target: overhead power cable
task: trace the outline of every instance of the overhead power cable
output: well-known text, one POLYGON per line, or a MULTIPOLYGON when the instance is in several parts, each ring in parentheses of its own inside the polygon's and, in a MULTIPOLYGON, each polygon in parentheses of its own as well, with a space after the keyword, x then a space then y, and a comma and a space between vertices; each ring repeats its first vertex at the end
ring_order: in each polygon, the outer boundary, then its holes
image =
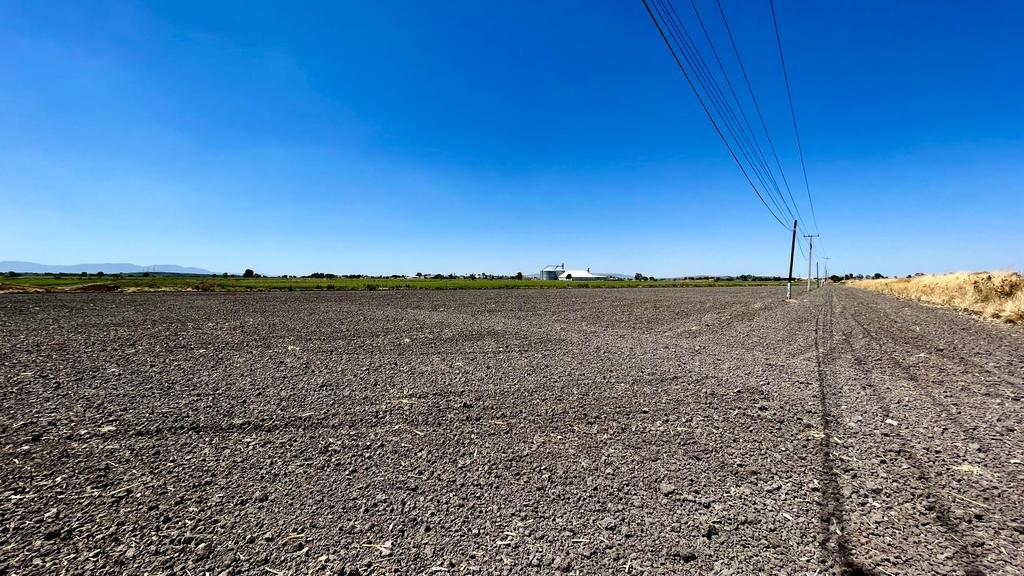
MULTIPOLYGON (((720 3, 717 4, 746 84, 748 93, 757 113, 774 162, 774 168, 769 164, 767 154, 758 138, 709 30, 694 0, 689 0, 694 16, 702 31, 707 46, 703 51, 670 0, 643 0, 644 6, 710 122, 759 199, 777 221, 788 230, 789 226, 782 222, 787 216, 798 222, 798 227, 807 235, 799 205, 794 196, 745 68, 720 3), (720 84, 719 75, 713 70, 704 54, 709 49, 725 82, 725 88, 720 84), (775 177, 776 169, 783 180, 785 193, 775 177)), ((805 261, 809 258, 800 242, 800 253, 805 261)))
POLYGON ((820 233, 815 211, 807 174, 806 165, 799 132, 787 69, 785 62, 779 26, 775 7, 774 0, 769 0, 777 44, 779 57, 785 83, 787 95, 795 137, 806 189, 809 204, 811 211, 816 233, 820 233))
POLYGON ((766 121, 754 92, 749 76, 744 65, 729 23, 720 0, 715 0, 726 32, 729 38, 736 60, 745 82, 748 92, 758 116, 766 139, 778 170, 782 178, 785 187, 796 212, 798 222, 803 222, 803 217, 799 210, 798 204, 793 196, 792 190, 784 171, 773 140, 768 129, 766 121))
POLYGON ((717 114, 725 130, 735 143, 741 157, 747 164, 751 172, 760 184, 768 198, 774 206, 780 217, 784 217, 784 211, 770 191, 763 174, 751 159, 753 153, 750 149, 749 138, 746 142, 736 134, 744 135, 736 117, 698 49, 678 16, 673 20, 669 15, 676 15, 669 0, 654 1, 655 10, 661 18, 670 36, 689 67, 711 106, 717 114))
MULTIPOLYGON (((722 89, 700 50, 687 30, 686 25, 675 10, 671 0, 660 0, 661 6, 659 11, 657 0, 654 7, 666 24, 670 35, 676 42, 685 59, 695 73, 695 77, 722 121, 728 133, 735 142, 740 154, 746 162, 780 215, 788 213, 792 219, 792 213, 784 199, 758 145, 754 143, 722 89), (772 187, 769 183, 774 185, 777 194, 772 195, 772 187)), ((740 115, 745 117, 740 106, 740 115)))
MULTIPOLYGON (((795 215, 785 198, 771 168, 768 163, 763 149, 752 127, 743 105, 738 96, 728 73, 707 27, 694 0, 689 0, 690 5, 702 31, 708 47, 712 54, 724 79, 741 118, 743 122, 740 131, 749 146, 755 153, 755 159, 759 160, 759 166, 766 175, 790 217, 799 220, 799 210, 795 215), (741 130, 745 125, 746 131, 741 130)), ((677 21, 681 22, 669 0, 669 4, 677 21)), ((707 73, 713 77, 709 69, 707 73)), ((705 61, 704 63, 705 70, 707 67, 705 61)), ((736 113, 731 112, 734 118, 736 113)), ((720 94, 720 87, 717 87, 720 94)), ((785 181, 784 172, 782 175, 785 181)), ((702 56, 700 61, 704 61, 702 56)), ((731 110, 731 105, 727 104, 731 110)))
POLYGON ((647 11, 669 51, 697 99, 716 132, 755 193, 761 202, 779 224, 788 230, 788 227, 768 203, 750 176, 747 170, 739 158, 706 104, 686 67, 682 63, 675 47, 667 35, 648 0, 642 0, 647 11))

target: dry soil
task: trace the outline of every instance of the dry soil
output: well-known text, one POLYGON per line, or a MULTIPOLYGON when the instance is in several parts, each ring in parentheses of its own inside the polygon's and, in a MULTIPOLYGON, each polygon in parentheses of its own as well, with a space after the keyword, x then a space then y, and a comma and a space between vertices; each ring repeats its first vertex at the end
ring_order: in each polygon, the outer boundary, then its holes
POLYGON ((34 294, 0 296, 0 574, 670 574, 702 573, 1022 574, 1024 563, 1024 329, 853 289, 831 286, 786 304, 779 288, 292 293, 34 294))

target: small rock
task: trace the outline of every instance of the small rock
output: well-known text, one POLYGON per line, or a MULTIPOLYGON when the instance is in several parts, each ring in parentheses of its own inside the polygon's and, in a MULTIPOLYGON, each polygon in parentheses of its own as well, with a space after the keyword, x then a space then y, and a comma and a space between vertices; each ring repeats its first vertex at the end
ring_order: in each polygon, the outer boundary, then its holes
POLYGON ((872 480, 868 480, 864 482, 864 488, 868 491, 877 494, 882 492, 882 486, 879 482, 872 480))
POLYGON ((197 559, 204 559, 208 557, 211 551, 210 547, 208 543, 203 543, 198 546, 194 551, 194 557, 197 559))
POLYGON ((669 495, 676 491, 676 487, 670 483, 664 482, 659 485, 659 490, 662 495, 669 495))
POLYGON ((605 530, 614 530, 618 527, 619 523, 615 518, 611 517, 607 517, 597 522, 599 527, 605 530))
POLYGON ((229 568, 235 561, 235 554, 231 551, 227 550, 220 553, 216 556, 215 561, 216 565, 224 569, 229 568))
POLYGON ((710 524, 706 530, 704 535, 708 539, 712 538, 720 533, 719 528, 714 524, 710 524))
POLYGON ((296 538, 288 541, 285 545, 285 550, 290 553, 296 553, 300 552, 305 549, 305 545, 304 541, 300 538, 296 538))

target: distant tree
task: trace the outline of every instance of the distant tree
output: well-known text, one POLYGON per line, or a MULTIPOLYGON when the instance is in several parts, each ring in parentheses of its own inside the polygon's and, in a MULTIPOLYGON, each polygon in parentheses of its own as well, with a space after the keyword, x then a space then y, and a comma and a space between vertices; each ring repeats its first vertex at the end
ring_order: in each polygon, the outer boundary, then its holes
POLYGON ((638 272, 636 274, 635 272, 634 280, 639 281, 641 281, 645 279, 644 275, 638 272))
POLYGON ((516 277, 515 275, 516 280, 522 280, 523 278, 523 273, 521 272, 517 272, 516 277))
POLYGON ((423 273, 422 272, 418 272, 414 275, 418 278, 422 278, 423 277, 423 273))
POLYGON ((223 278, 227 278, 229 273, 226 272, 222 273, 222 275, 223 278))
POLYGON ((573 275, 571 273, 567 273, 569 274, 566 274, 566 279, 571 281, 573 279, 573 275))
POLYGON ((84 271, 80 273, 81 278, 82 277, 87 277, 88 275, 88 273, 84 271))
POLYGON ((886 277, 881 274, 882 273, 877 273, 877 272, 871 277, 874 279, 881 279, 886 277))
POLYGON ((96 274, 97 277, 100 278, 104 277, 105 275, 106 274, 102 271, 98 271, 96 274))
POLYGON ((148 271, 144 271, 142 275, 144 277, 150 277, 150 272, 148 271))
POLYGON ((243 274, 243 278, 251 278, 255 277, 255 272, 251 269, 245 269, 244 273, 243 274))
POLYGON ((6 273, 7 277, 16 277, 20 275, 17 272, 13 271, 9 271, 6 273))
POLYGON ((830 281, 831 281, 835 283, 840 282, 843 278, 839 276, 834 274, 829 277, 830 281))

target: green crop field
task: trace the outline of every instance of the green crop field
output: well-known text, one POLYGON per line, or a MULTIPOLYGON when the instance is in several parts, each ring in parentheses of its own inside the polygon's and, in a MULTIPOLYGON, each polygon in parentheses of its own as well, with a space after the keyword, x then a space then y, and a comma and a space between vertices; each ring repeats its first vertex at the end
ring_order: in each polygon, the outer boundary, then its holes
POLYGON ((467 279, 463 278, 421 279, 365 277, 361 278, 335 278, 331 279, 267 277, 252 278, 213 276, 158 275, 147 277, 136 275, 115 276, 41 275, 21 275, 0 278, 0 286, 7 291, 16 291, 20 289, 54 291, 122 290, 129 291, 161 290, 230 291, 320 291, 455 289, 557 289, 693 287, 758 286, 783 284, 777 281, 703 280, 623 280, 567 282, 554 280, 517 279, 467 279))

